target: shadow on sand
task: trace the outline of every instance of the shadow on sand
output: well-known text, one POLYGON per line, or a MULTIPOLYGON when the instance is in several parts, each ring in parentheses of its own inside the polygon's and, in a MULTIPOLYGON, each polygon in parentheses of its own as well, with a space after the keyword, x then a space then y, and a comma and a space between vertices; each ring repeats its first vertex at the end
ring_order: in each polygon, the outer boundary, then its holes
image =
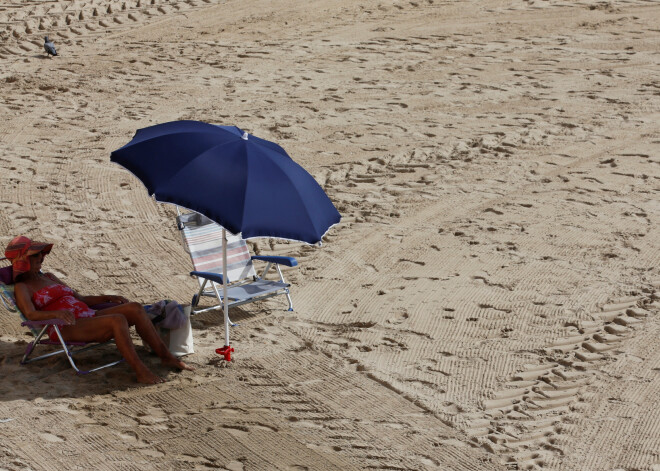
MULTIPOLYGON (((0 401, 66 398, 79 398, 95 395, 102 395, 144 386, 136 382, 135 374, 126 362, 84 375, 76 374, 63 353, 25 365, 19 364, 32 337, 26 334, 16 340, 0 339, 0 401)), ((223 345, 224 335, 222 311, 210 311, 193 316, 191 320, 195 341, 211 342, 219 347, 223 345)), ((76 365, 82 369, 89 369, 122 358, 114 344, 110 343, 75 355, 76 365)), ((141 344, 140 340, 134 335, 133 337, 138 354, 144 363, 156 374, 167 379, 175 379, 177 371, 162 366, 158 357, 141 344)), ((256 315, 266 314, 270 311, 248 311, 238 308, 233 308, 231 314, 232 321, 238 323, 247 322, 256 315)), ((210 358, 208 366, 223 366, 222 356, 210 358)), ((37 355, 56 350, 54 346, 40 346, 37 355)), ((233 328, 229 335, 235 336, 239 333, 233 328)))

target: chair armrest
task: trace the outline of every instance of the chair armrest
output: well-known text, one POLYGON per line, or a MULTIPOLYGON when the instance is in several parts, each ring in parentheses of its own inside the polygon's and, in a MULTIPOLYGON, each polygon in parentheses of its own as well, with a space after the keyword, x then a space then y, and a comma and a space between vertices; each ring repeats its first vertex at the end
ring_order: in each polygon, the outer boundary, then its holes
POLYGON ((209 272, 204 272, 192 271, 194 272, 190 272, 190 275, 208 279, 217 283, 223 284, 223 276, 220 274, 209 272))
POLYGON ((34 327, 32 326, 55 325, 67 325, 67 322, 65 320, 57 318, 53 318, 53 319, 42 320, 38 321, 32 321, 28 320, 21 323, 22 326, 29 326, 34 327))
POLYGON ((258 256, 251 256, 251 260, 259 260, 271 263, 293 267, 299 265, 296 259, 292 257, 280 256, 264 256, 260 255, 258 256))

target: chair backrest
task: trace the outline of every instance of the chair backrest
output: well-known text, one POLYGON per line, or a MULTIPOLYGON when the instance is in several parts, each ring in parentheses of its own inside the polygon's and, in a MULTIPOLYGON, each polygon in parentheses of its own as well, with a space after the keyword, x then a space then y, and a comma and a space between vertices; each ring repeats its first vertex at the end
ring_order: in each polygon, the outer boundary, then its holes
MULTIPOLYGON (((223 250, 222 227, 213 221, 200 214, 192 212, 177 216, 177 224, 192 261, 195 271, 209 272, 221 274, 231 283, 254 277, 256 274, 246 242, 240 235, 233 235, 227 231, 227 273, 223 274, 223 250)), ((204 281, 200 279, 200 283, 204 281)))
POLYGON ((11 265, 4 267, 0 268, 0 300, 7 310, 11 312, 17 312, 18 310, 14 296, 13 276, 12 278, 13 271, 11 265))
MULTIPOLYGON (((22 321, 27 321, 28 319, 23 314, 17 306, 14 294, 13 271, 11 265, 0 268, 0 300, 4 306, 9 312, 18 313, 22 321)), ((32 333, 36 337, 39 333, 37 328, 30 326, 29 328, 32 333)))

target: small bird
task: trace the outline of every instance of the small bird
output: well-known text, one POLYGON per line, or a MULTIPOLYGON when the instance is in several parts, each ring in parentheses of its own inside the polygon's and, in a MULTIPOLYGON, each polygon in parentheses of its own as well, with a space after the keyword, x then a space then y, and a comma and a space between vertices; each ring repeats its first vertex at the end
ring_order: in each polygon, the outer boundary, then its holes
POLYGON ((45 40, 44 47, 46 53, 52 56, 56 56, 58 55, 53 42, 49 40, 48 36, 45 36, 45 40))

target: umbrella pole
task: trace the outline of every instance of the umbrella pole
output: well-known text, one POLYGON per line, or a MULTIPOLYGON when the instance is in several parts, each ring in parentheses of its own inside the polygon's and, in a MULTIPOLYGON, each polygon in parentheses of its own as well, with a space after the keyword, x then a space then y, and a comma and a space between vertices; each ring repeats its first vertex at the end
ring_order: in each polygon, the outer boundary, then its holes
POLYGON ((229 339, 229 322, 228 307, 229 309, 227 294, 228 296, 227 289, 228 280, 227 271, 227 241, 226 230, 223 226, 222 230, 223 246, 223 303, 225 331, 225 346, 216 350, 216 352, 224 357, 226 361, 231 361, 231 353, 235 350, 230 346, 229 339))
POLYGON ((227 289, 228 278, 227 275, 227 241, 226 230, 223 226, 222 232, 223 242, 223 308, 224 312, 225 334, 225 347, 229 347, 229 317, 228 312, 227 289))

